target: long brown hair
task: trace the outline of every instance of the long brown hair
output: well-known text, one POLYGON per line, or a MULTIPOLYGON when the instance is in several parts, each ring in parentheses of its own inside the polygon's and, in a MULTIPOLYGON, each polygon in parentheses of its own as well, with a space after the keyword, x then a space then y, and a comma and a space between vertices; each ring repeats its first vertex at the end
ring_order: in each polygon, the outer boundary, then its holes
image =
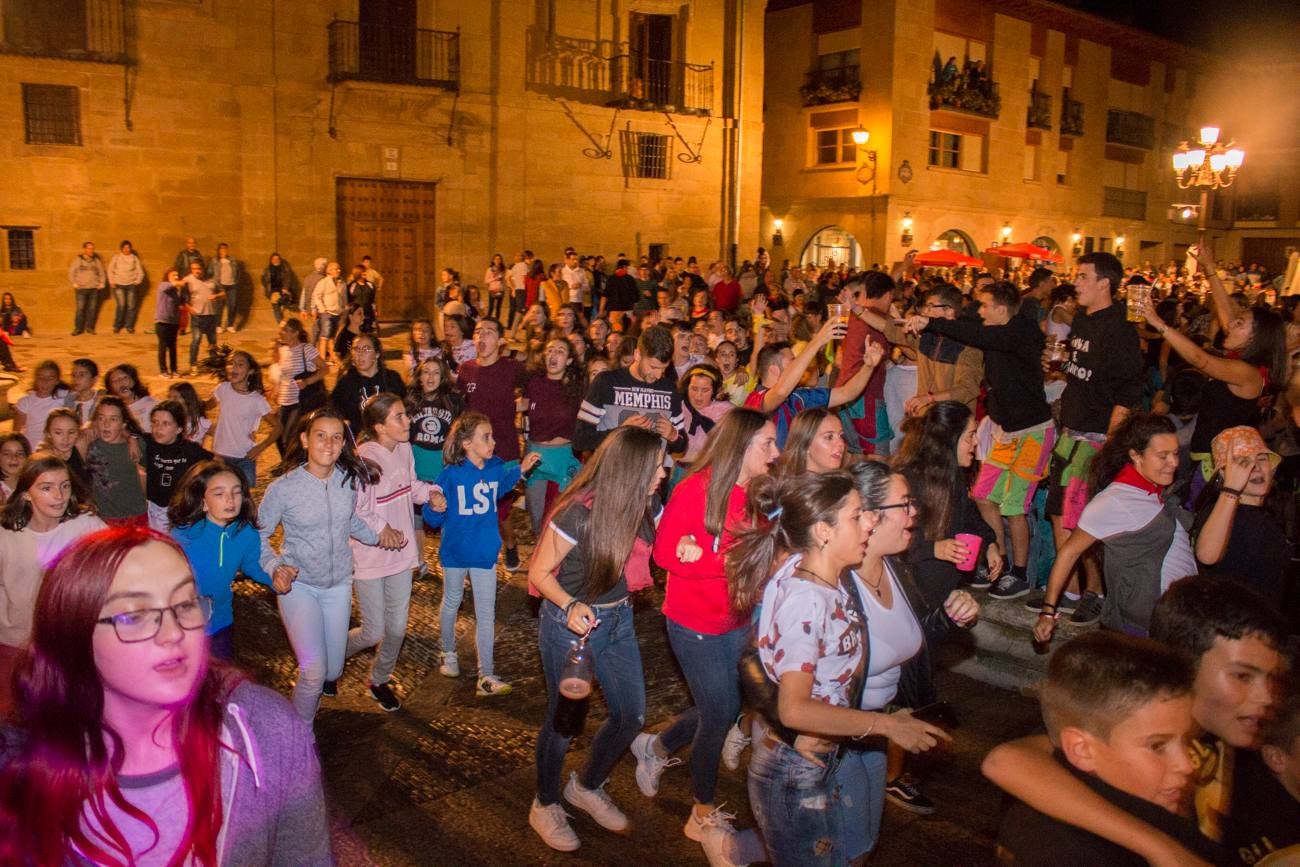
POLYGON ((584 599, 594 600, 618 584, 639 529, 650 517, 650 497, 641 495, 650 489, 662 465, 663 455, 662 439, 654 431, 621 425, 608 435, 552 507, 551 514, 558 515, 571 506, 580 505, 590 509, 590 522, 585 537, 578 541, 588 571, 582 590, 584 599))
POLYGON ((769 420, 763 413, 747 408, 733 408, 726 413, 708 434, 700 455, 693 464, 691 475, 707 471, 711 472, 707 488, 705 515, 705 527, 712 536, 720 539, 724 530, 731 493, 737 483, 743 464, 745 452, 754 437, 769 420))
POLYGON ((26 462, 18 477, 11 495, 0 511, 0 527, 13 531, 23 530, 31 520, 33 508, 30 499, 23 496, 45 472, 63 471, 70 480, 72 488, 64 514, 60 517, 60 523, 87 512, 93 511, 87 492, 65 461, 55 455, 47 453, 38 453, 26 462))
POLYGON ((836 414, 827 407, 814 407, 798 412, 789 428, 783 449, 775 471, 776 476, 796 476, 808 472, 807 454, 823 421, 829 418, 835 418, 836 414))
MULTIPOLYGON (((15 676, 17 712, 26 741, 23 751, 0 773, 0 863, 63 864, 79 853, 98 864, 129 864, 129 843, 109 814, 110 806, 158 831, 153 819, 125 800, 117 779, 124 761, 123 738, 103 720, 103 686, 94 658, 92 636, 114 577, 128 554, 147 543, 165 544, 185 556, 170 538, 145 528, 105 528, 74 543, 48 568, 37 596, 31 644, 20 660, 15 676), (82 818, 88 808, 109 839, 85 831, 82 818)), ((226 699, 240 678, 220 666, 207 669, 190 703, 172 713, 171 724, 189 816, 173 864, 185 863, 190 856, 202 865, 217 865, 217 843, 223 820, 219 763, 220 732, 226 699)))
POLYGON ((843 501, 855 490, 854 476, 841 470, 822 474, 806 474, 788 478, 758 477, 748 487, 746 508, 749 517, 748 528, 739 533, 737 541, 726 553, 726 567, 731 605, 738 612, 750 611, 759 601, 779 555, 804 552, 813 546, 812 528, 819 522, 834 526, 843 501))
POLYGON ((953 505, 954 489, 967 473, 958 463, 957 451, 960 439, 971 416, 971 411, 963 402, 943 401, 931 407, 924 416, 909 418, 903 425, 905 436, 894 463, 894 469, 904 475, 918 501, 918 519, 925 539, 934 541, 947 537, 953 505))

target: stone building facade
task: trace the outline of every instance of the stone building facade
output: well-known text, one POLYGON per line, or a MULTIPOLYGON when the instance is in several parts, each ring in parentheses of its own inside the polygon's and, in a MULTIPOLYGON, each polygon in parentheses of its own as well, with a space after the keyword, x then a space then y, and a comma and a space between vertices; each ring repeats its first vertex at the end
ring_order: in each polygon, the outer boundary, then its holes
MULTIPOLYGON (((1179 257, 1196 238, 1196 218, 1184 219, 1169 207, 1181 199, 1169 167, 1176 143, 1203 121, 1201 87, 1212 72, 1211 59, 1183 46, 1042 0, 772 0, 767 17, 766 123, 761 230, 768 242, 781 238, 773 260, 850 259, 860 266, 897 261, 908 248, 952 247, 977 255, 994 243, 1040 242, 1066 255, 1094 249, 1120 253, 1127 264, 1179 257), (858 127, 870 135, 864 147, 851 140, 858 127)), ((1227 237, 1230 217, 1210 223, 1215 236, 1227 237)), ((1232 239, 1218 246, 1230 254, 1232 239)))
POLYGON ((206 256, 227 241, 256 281, 271 251, 278 251, 303 275, 317 255, 349 263, 369 252, 385 278, 384 315, 404 318, 426 312, 441 268, 451 266, 479 285, 492 253, 532 248, 545 262, 558 261, 565 245, 603 255, 667 252, 715 258, 758 243, 758 173, 762 148, 763 0, 487 0, 477 3, 404 0, 3 0, 0 5, 0 211, 0 289, 14 291, 39 324, 47 313, 61 319, 72 303, 66 273, 83 240, 93 240, 106 261, 124 238, 133 241, 155 283, 189 234, 206 256))

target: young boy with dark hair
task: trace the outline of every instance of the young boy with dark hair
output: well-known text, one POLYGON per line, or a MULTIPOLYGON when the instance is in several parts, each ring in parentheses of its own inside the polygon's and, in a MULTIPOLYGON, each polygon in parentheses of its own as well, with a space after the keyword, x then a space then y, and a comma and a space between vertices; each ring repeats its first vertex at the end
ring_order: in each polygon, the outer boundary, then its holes
POLYGON ((1300 864, 1300 683, 1293 681, 1274 719, 1265 725, 1261 751, 1237 751, 1238 763, 1234 775, 1234 791, 1239 796, 1228 822, 1224 843, 1241 863, 1257 865, 1300 864))
MULTIPOLYGON (((1149 636, 1193 661, 1192 715, 1202 732, 1191 744, 1191 760, 1196 767, 1194 808, 1198 825, 1203 835, 1218 842, 1225 840, 1225 821, 1231 812, 1241 815, 1254 809, 1256 794, 1247 785, 1234 792, 1239 754, 1260 748, 1262 727, 1270 715, 1284 670, 1285 627, 1268 602, 1244 585, 1225 579, 1190 577, 1174 583, 1154 607, 1149 636)), ((1048 739, 1037 736, 1002 744, 991 751, 981 767, 985 775, 1004 790, 1054 818, 1085 829, 1145 857, 1153 864, 1198 864, 1198 858, 1164 832, 1101 799, 1053 761, 1048 739)))
MULTIPOLYGON (((1192 716, 1192 671, 1185 657, 1148 639, 1139 639, 1107 631, 1083 635, 1057 650, 1050 663, 1041 698, 1042 714, 1054 750, 1054 761, 1072 777, 1115 807, 1158 829, 1202 857, 1218 859, 1217 847, 1200 836, 1194 824, 1178 815, 1192 789, 1193 766, 1187 749, 1195 726, 1192 716)), ((1059 821, 1017 801, 1005 814, 999 836, 999 858, 1007 865, 1144 865, 1147 859, 1090 832, 1059 821)))

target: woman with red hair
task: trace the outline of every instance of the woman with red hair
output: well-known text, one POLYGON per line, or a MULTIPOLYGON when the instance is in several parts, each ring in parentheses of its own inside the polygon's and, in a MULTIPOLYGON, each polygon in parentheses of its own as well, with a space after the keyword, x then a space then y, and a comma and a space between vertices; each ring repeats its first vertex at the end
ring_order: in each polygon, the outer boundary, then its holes
POLYGON ((205 629, 212 601, 200 595, 184 553, 168 538, 142 527, 106 528, 76 541, 47 571, 37 599, 32 639, 16 676, 18 726, 0 736, 0 863, 61 864, 273 865, 332 864, 318 761, 309 729, 280 695, 209 663, 205 629))

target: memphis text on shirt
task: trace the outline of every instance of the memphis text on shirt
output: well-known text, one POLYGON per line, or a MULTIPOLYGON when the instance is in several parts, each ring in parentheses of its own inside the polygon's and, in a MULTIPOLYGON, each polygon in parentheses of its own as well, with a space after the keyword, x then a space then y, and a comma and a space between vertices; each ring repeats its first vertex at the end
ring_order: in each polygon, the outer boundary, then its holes
POLYGON ((672 403, 672 397, 671 393, 660 391, 621 389, 615 389, 613 406, 624 408, 657 410, 671 413, 672 403))

